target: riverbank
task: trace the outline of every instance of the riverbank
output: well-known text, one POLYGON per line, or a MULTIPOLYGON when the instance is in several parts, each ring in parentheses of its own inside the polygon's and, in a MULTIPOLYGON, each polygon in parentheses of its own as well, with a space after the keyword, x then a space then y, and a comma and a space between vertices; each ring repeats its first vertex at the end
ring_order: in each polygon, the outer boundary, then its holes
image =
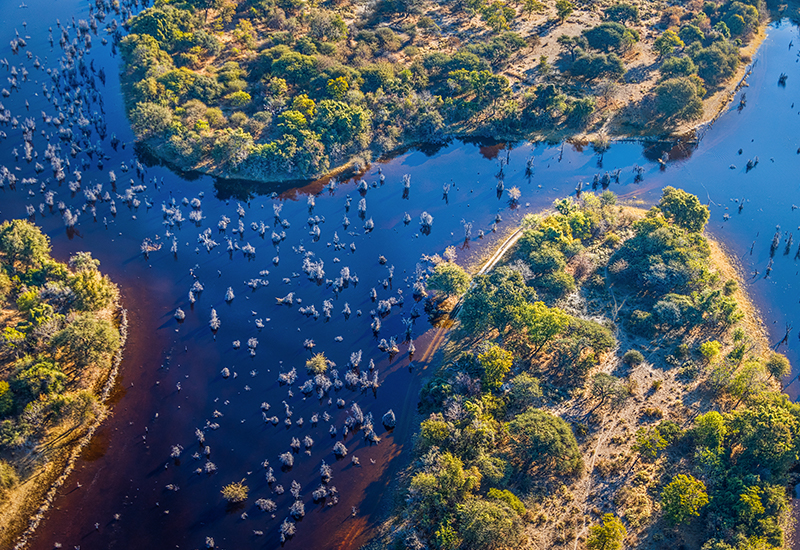
MULTIPOLYGON (((590 289, 584 297, 568 296, 561 305, 565 310, 586 320, 604 318, 617 326, 615 352, 604 357, 596 368, 606 382, 624 374, 624 384, 629 396, 611 407, 596 392, 600 374, 593 375, 594 385, 562 394, 551 383, 547 368, 538 370, 544 395, 536 398, 536 406, 568 421, 576 432, 585 473, 575 477, 542 478, 524 490, 519 486, 518 474, 499 482, 477 466, 490 486, 510 489, 521 498, 526 510, 522 521, 529 526, 524 531, 537 547, 571 548, 589 535, 588 527, 604 513, 617 513, 628 528, 626 543, 648 549, 655 540, 673 540, 699 547, 704 541, 697 525, 681 533, 664 526, 652 495, 667 472, 681 470, 682 452, 669 441, 646 456, 640 444, 644 433, 655 433, 671 422, 679 432, 691 427, 699 415, 713 410, 730 411, 748 407, 747 402, 709 386, 709 368, 676 361, 675 334, 668 338, 666 333, 652 341, 623 329, 617 319, 626 304, 598 303, 590 289), (642 359, 637 362, 620 363, 619 355, 625 350, 642 350, 642 359), (631 480, 643 480, 654 486, 643 494, 631 480), (631 430, 644 424, 633 437, 631 430), (543 488, 546 493, 535 496, 543 488)), ((745 291, 746 282, 736 260, 727 254, 719 243, 709 239, 708 262, 712 272, 716 272, 731 290, 728 294, 739 306, 742 318, 736 322, 737 334, 745 334, 750 360, 767 361, 771 350, 761 315, 745 291)), ((420 466, 416 461, 401 477, 394 518, 384 524, 382 534, 370 548, 389 544, 399 536, 425 536, 414 518, 420 517, 406 499, 418 500, 420 466)), ((475 341, 471 338, 464 339, 463 327, 455 327, 439 354, 440 364, 449 366, 432 376, 423 393, 423 409, 438 379, 447 380, 475 341)), ((732 344, 716 329, 698 329, 682 333, 678 340, 685 349, 698 349, 704 342, 723 340, 716 357, 734 354, 738 336, 734 335, 732 344)), ((416 436, 417 453, 423 452, 434 422, 454 422, 445 410, 444 419, 436 413, 427 420, 422 416, 423 433, 416 436)), ((627 225, 643 216, 643 210, 627 207, 618 213, 630 219, 627 225)), ((765 392, 780 390, 777 380, 762 377, 759 383, 765 392)), ((788 514, 782 513, 778 518, 784 532, 790 531, 788 514)), ((517 337, 507 336, 506 347, 516 350, 517 337)), ((441 451, 450 450, 452 444, 441 442, 441 451)), ((515 392, 512 380, 511 401, 505 406, 512 407, 515 392)), ((464 458, 464 469, 475 463, 464 458)), ((508 266, 512 253, 504 263, 508 266)))
POLYGON ((33 260, 20 260, 10 248, 0 252, 0 301, 2 305, 3 345, 0 363, 0 403, 3 418, 0 445, 0 464, 3 473, 0 508, 0 546, 18 549, 25 547, 98 428, 109 414, 107 402, 118 374, 128 331, 127 311, 119 304, 117 287, 97 271, 97 263, 89 254, 79 253, 71 258, 69 267, 49 258, 49 241, 32 225, 17 222, 0 227, 6 238, 10 231, 36 251, 33 260), (46 287, 40 278, 43 272, 48 273, 46 287), (32 266, 43 266, 45 271, 35 271, 32 266), (63 291, 73 298, 64 302, 63 291))

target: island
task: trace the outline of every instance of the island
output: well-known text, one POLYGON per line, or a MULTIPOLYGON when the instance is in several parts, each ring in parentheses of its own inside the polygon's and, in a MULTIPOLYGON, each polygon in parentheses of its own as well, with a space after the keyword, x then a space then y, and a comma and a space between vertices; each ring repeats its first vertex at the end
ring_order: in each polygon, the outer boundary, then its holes
POLYGON ((492 271, 471 278, 459 265, 435 257, 427 285, 439 313, 446 312, 457 325, 437 358, 438 370, 420 392, 420 422, 410 466, 403 472, 397 506, 378 543, 384 547, 490 550, 533 548, 575 548, 602 549, 676 547, 718 550, 785 547, 793 466, 798 464, 800 406, 781 393, 780 380, 790 372, 788 359, 772 350, 757 311, 744 292, 733 260, 703 232, 710 213, 692 194, 667 186, 659 203, 647 211, 620 205, 610 191, 557 200, 552 212, 525 216, 522 235, 513 248, 492 271))
POLYGON ((761 2, 627 2, 583 4, 560 0, 551 5, 536 1, 467 0, 445 4, 424 0, 381 0, 369 4, 350 2, 312 4, 298 0, 238 2, 191 0, 148 7, 127 23, 129 35, 116 34, 123 60, 121 77, 126 107, 137 140, 148 153, 180 170, 263 182, 311 179, 349 169, 357 172, 373 159, 414 145, 442 143, 454 137, 559 141, 568 138, 589 141, 602 152, 614 137, 673 135, 689 130, 696 121, 713 119, 731 98, 730 89, 740 82, 769 13, 761 2))

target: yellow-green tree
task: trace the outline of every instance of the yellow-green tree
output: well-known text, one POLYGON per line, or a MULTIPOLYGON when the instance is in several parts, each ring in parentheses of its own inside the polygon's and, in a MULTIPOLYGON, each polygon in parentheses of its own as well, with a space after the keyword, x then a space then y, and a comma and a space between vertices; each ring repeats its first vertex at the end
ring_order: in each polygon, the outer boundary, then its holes
POLYGON ((602 525, 595 525, 590 528, 590 533, 585 546, 590 550, 620 550, 625 537, 627 534, 627 530, 619 519, 614 514, 608 513, 602 517, 602 525))
POLYGON ((708 504, 709 500, 704 483, 690 475, 678 474, 664 489, 661 496, 661 503, 666 518, 669 523, 676 525, 683 523, 695 516, 699 516, 701 509, 708 504))
POLYGON ((506 374, 510 371, 513 361, 513 357, 512 353, 495 344, 491 344, 485 351, 478 356, 479 362, 484 372, 483 377, 483 381, 485 386, 491 389, 496 389, 500 387, 506 374))

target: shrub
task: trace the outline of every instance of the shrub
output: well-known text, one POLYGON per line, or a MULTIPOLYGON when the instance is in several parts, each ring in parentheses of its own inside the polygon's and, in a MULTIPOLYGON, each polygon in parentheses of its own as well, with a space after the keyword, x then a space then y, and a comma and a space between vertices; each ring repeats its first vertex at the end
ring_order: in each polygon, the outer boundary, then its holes
POLYGON ((328 368, 329 360, 325 357, 324 353, 320 352, 321 353, 314 354, 311 359, 306 361, 306 367, 308 371, 314 374, 320 374, 324 373, 328 368))
POLYGON ((693 120, 701 117, 703 112, 703 106, 697 83, 688 77, 676 77, 664 81, 655 88, 656 104, 659 113, 669 119, 680 120, 693 120))
POLYGON ((674 525, 680 524, 695 516, 699 516, 700 511, 709 501, 704 483, 689 475, 679 474, 663 489, 661 496, 662 507, 668 522, 674 525))
POLYGON ((5 461, 0 460, 0 495, 1 495, 18 484, 19 478, 14 466, 5 461))
POLYGON ((586 543, 586 548, 590 550, 621 550, 624 539, 627 534, 627 530, 619 519, 611 513, 603 514, 602 521, 602 525, 595 525, 591 527, 586 543))
POLYGON ((234 482, 224 486, 221 492, 224 498, 231 503, 237 503, 245 501, 247 499, 249 490, 248 486, 244 485, 243 480, 239 482, 234 482))
POLYGON ((464 269, 457 265, 451 262, 443 262, 436 265, 434 272, 427 280, 427 288, 443 292, 447 296, 464 294, 469 288, 471 279, 464 269))
POLYGON ((721 352, 722 346, 720 342, 714 340, 712 341, 707 341, 700 345, 698 349, 700 353, 708 363, 712 362, 719 354, 721 352))
POLYGON ((459 532, 463 540, 463 547, 478 550, 500 550, 521 548, 527 546, 527 537, 524 532, 524 526, 518 515, 511 509, 503 503, 486 501, 479 499, 469 499, 459 510, 460 527, 459 532))
POLYGON ((148 139, 156 137, 164 137, 163 135, 172 122, 173 114, 171 110, 167 107, 153 103, 145 102, 140 102, 130 113, 131 126, 138 139, 148 139))
POLYGON ((766 361, 765 366, 768 371, 777 381, 791 373, 791 366, 789 360, 784 355, 777 353, 771 353, 770 358, 766 361))
POLYGON ((521 500, 509 490, 502 490, 494 488, 490 488, 487 494, 488 499, 497 500, 503 502, 520 516, 522 517, 525 515, 526 509, 521 500))
POLYGON ((614 50, 626 51, 633 44, 639 40, 639 33, 634 29, 629 28, 619 23, 613 22, 604 22, 591 29, 583 31, 583 35, 591 47, 597 49, 605 51, 614 50))
POLYGON ((40 266, 49 256, 50 250, 49 238, 40 231, 38 227, 25 220, 10 220, 0 225, 0 251, 5 257, 6 262, 12 267, 18 262, 25 268, 40 266))
POLYGON ((14 397, 10 389, 8 382, 4 381, 0 381, 0 417, 6 416, 8 414, 13 410, 14 404, 14 397))
POLYGON ((583 468, 583 460, 571 427, 562 419, 542 410, 535 409, 519 415, 507 425, 514 457, 521 462, 524 467, 531 471, 539 467, 565 474, 578 474, 583 468))
POLYGON ((251 101, 251 96, 249 93, 239 90, 241 91, 236 91, 228 95, 227 98, 231 105, 236 108, 241 108, 247 106, 251 101))
POLYGON ((637 366, 641 364, 645 359, 642 353, 637 350, 629 350, 624 354, 622 359, 624 363, 633 366, 637 366))
POLYGON ((478 360, 483 371, 483 381, 485 386, 490 389, 496 389, 500 387, 506 374, 510 371, 513 361, 513 357, 512 353, 500 347, 495 344, 491 344, 485 351, 478 356, 478 360))

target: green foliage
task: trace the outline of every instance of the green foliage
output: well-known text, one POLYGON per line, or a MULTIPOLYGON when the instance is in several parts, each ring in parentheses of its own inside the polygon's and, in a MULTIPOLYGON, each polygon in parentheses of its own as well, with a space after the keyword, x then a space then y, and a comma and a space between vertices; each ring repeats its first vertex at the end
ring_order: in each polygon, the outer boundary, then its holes
POLYGON ((684 43, 678 35, 678 34, 673 31, 668 29, 661 34, 654 42, 653 48, 659 55, 661 57, 672 55, 675 51, 684 47, 684 43))
POLYGON ((101 367, 110 365, 108 361, 102 362, 103 358, 113 355, 120 348, 120 337, 118 332, 108 320, 98 318, 91 314, 79 314, 68 325, 53 336, 52 343, 59 353, 79 367, 85 367, 92 364, 96 364, 101 367))
POLYGON ((559 308, 549 308, 542 302, 526 302, 515 308, 512 324, 515 330, 525 333, 529 342, 534 348, 534 354, 538 352, 569 325, 570 317, 559 308))
POLYGON ((696 445, 706 447, 714 451, 718 451, 723 445, 728 429, 723 415, 716 411, 711 411, 696 418, 691 432, 694 438, 696 445))
POLYGON ((703 112, 703 106, 697 83, 690 77, 675 77, 663 81, 655 88, 656 102, 656 108, 661 115, 669 119, 678 120, 694 120, 700 118, 703 112))
POLYGON ((629 28, 622 24, 614 22, 605 22, 582 32, 590 47, 608 52, 610 50, 625 51, 629 49, 635 42, 639 41, 639 33, 634 29, 629 28))
POLYGON ((589 535, 586 542, 586 548, 590 550, 621 550, 627 531, 621 521, 613 514, 607 513, 602 516, 602 524, 590 527, 589 535))
POLYGON ((581 52, 575 60, 573 64, 570 68, 570 73, 576 77, 583 78, 590 81, 604 77, 612 80, 616 80, 620 78, 625 74, 626 70, 622 61, 615 53, 603 54, 598 54, 587 52, 581 52))
POLYGON ((427 288, 442 292, 447 296, 460 295, 466 292, 469 288, 471 279, 467 273, 461 267, 454 263, 450 262, 441 262, 435 266, 434 273, 427 279, 427 288))
POLYGON ((169 108, 155 103, 145 102, 137 104, 135 108, 129 114, 133 131, 139 139, 146 139, 162 136, 172 122, 173 114, 169 108))
POLYGON ((720 342, 715 340, 711 340, 713 341, 708 341, 701 344, 698 349, 700 353, 703 357, 705 361, 709 363, 713 361, 719 354, 721 352, 722 346, 720 342))
POLYGON ((507 425, 514 457, 522 470, 532 473, 541 468, 569 475, 578 474, 583 468, 583 460, 571 427, 562 419, 542 410, 534 409, 519 415, 507 425))
POLYGON ((521 500, 512 492, 506 489, 502 490, 495 488, 490 488, 487 493, 487 498, 500 501, 504 503, 521 517, 525 515, 526 509, 521 500))
POLYGON ((709 501, 705 485, 690 475, 679 474, 663 489, 661 496, 661 503, 667 521, 674 525, 680 524, 700 514, 700 510, 707 505, 709 501))
POLYGON ((573 4, 568 0, 556 0, 555 6, 557 15, 559 21, 563 23, 569 16, 574 10, 573 4))
POLYGON ((617 3, 605 9, 604 13, 607 20, 622 23, 626 23, 629 21, 638 21, 639 17, 639 11, 638 7, 629 3, 617 3))
POLYGON ((473 280, 473 287, 466 293, 459 316, 463 329, 471 333, 481 333, 492 327, 504 332, 506 328, 516 317, 516 313, 522 305, 533 300, 536 296, 535 291, 525 285, 525 281, 519 272, 506 267, 496 268, 490 275, 478 275, 473 280))
POLYGON ((692 58, 698 69, 697 74, 708 84, 714 86, 719 84, 732 77, 738 67, 740 61, 740 57, 737 48, 728 42, 716 41, 711 46, 696 51, 692 54, 692 58))
POLYGON ((524 526, 518 515, 504 503, 487 501, 479 499, 470 499, 458 507, 458 518, 461 525, 459 532, 463 540, 463 547, 478 550, 509 550, 521 548, 527 545, 527 537, 524 532, 524 526))
POLYGON ((755 468, 767 468, 777 474, 784 474, 797 460, 798 446, 800 442, 798 438, 798 406, 787 403, 783 397, 781 400, 767 401, 750 408, 735 412, 729 419, 729 428, 732 442, 742 446, 741 461, 755 468))
POLYGON ((483 382, 486 387, 490 389, 495 390, 501 386, 506 374, 510 371, 513 361, 513 355, 508 351, 503 349, 495 344, 491 344, 478 356, 478 360, 483 371, 483 382))
POLYGON ((116 287, 107 276, 104 276, 95 270, 88 270, 84 269, 69 277, 68 282, 69 286, 75 294, 75 306, 78 310, 85 311, 97 311, 105 308, 112 304, 118 297, 118 292, 116 287))
POLYGON ((0 225, 0 252, 4 257, 6 264, 13 268, 19 263, 23 269, 41 266, 49 256, 50 250, 49 238, 40 231, 36 226, 25 220, 10 220, 0 225))
POLYGON ((509 399, 509 408, 515 411, 520 412, 535 405, 542 396, 539 380, 535 377, 527 373, 522 373, 510 380, 511 390, 508 395, 509 399))
POLYGON ((447 452, 439 454, 432 451, 425 458, 428 465, 424 470, 414 475, 409 486, 407 500, 410 512, 423 528, 431 532, 441 524, 442 520, 450 516, 457 504, 465 501, 475 491, 480 488, 481 476, 476 467, 465 469, 462 461, 458 458, 447 452))
POLYGON ((661 198, 657 206, 662 212, 676 224, 690 232, 701 232, 704 228, 710 216, 708 207, 701 204, 697 197, 682 190, 668 186, 663 189, 661 198))
POLYGON ((642 353, 637 350, 629 350, 624 354, 622 358, 623 362, 629 365, 633 366, 637 366, 641 364, 645 359, 642 353))
POLYGON ((789 360, 784 355, 777 353, 771 353, 765 364, 767 370, 774 379, 779 380, 791 373, 791 366, 789 360))
POLYGON ((683 56, 676 56, 670 57, 663 62, 659 69, 663 79, 668 79, 682 77, 688 77, 697 73, 697 67, 689 56, 683 56))

